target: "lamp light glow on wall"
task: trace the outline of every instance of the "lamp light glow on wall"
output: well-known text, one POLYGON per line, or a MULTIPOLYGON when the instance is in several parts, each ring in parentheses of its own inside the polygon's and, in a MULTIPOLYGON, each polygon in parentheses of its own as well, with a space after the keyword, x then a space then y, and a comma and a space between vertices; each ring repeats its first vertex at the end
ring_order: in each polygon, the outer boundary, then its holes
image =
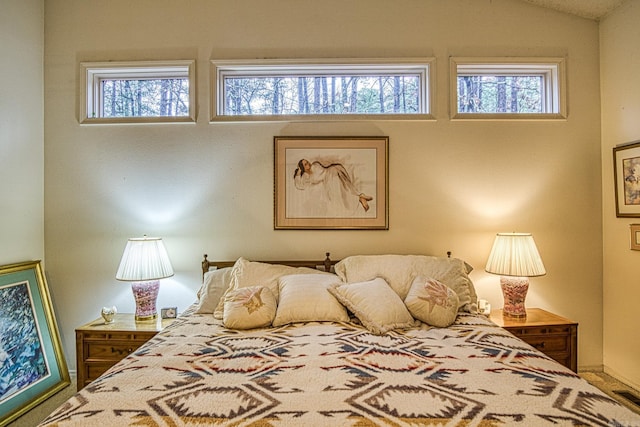
POLYGON ((173 276, 174 274, 169 258, 161 238, 150 238, 146 236, 142 238, 130 238, 127 243, 116 276, 116 280, 132 282, 132 289, 136 304, 135 321, 156 319, 157 315, 156 304, 159 287, 159 280, 165 278, 173 276))
POLYGON ((546 271, 531 233, 498 233, 496 237, 485 268, 487 272, 501 275, 500 281, 504 299, 503 316, 521 318, 526 317, 525 300, 529 285, 529 277, 546 275, 546 271))

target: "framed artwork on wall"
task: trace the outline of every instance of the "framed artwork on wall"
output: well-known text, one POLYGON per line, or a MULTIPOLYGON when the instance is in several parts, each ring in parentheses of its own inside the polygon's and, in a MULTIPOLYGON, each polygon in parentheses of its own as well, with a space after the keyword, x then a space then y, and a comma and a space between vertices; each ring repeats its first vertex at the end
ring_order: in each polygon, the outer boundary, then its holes
POLYGON ((618 146, 613 148, 614 162, 615 193, 616 211, 616 217, 640 217, 640 142, 635 142, 618 146))
POLYGON ((640 250, 640 224, 630 224, 630 249, 633 250, 640 250))
POLYGON ((70 384, 70 379, 62 348, 48 289, 39 260, 0 266, 0 358, 2 362, 0 366, 0 425, 5 425, 70 384))
POLYGON ((274 172, 275 176, 274 213, 274 229, 388 229, 388 137, 301 137, 275 136, 274 141, 274 172))

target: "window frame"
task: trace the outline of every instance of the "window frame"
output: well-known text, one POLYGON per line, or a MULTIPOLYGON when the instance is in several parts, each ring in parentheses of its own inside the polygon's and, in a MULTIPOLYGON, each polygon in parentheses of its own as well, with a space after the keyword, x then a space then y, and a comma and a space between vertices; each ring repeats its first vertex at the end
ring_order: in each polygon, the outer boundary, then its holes
POLYGON ((210 122, 245 122, 324 121, 403 120, 434 120, 435 70, 435 58, 398 58, 394 59, 310 59, 306 60, 294 59, 230 60, 211 60, 210 75, 210 122), (363 74, 377 75, 376 72, 418 72, 421 85, 420 113, 413 114, 304 114, 282 115, 226 115, 217 113, 224 110, 224 77, 228 75, 281 75, 285 72, 291 76, 306 75, 316 75, 324 70, 329 75, 338 75, 357 72, 363 74))
POLYGON ((567 118, 566 75, 564 58, 550 57, 541 58, 535 57, 492 57, 488 58, 468 57, 450 57, 450 116, 452 120, 543 120, 562 120, 567 118), (544 107, 549 112, 537 113, 471 113, 458 111, 458 76, 466 74, 475 75, 524 75, 531 74, 543 76, 544 85, 544 107))
POLYGON ((124 61, 102 62, 80 62, 80 76, 79 123, 84 124, 142 124, 165 123, 195 123, 197 114, 196 91, 195 60, 172 60, 168 61, 124 61), (122 117, 101 117, 95 113, 101 111, 100 82, 105 79, 111 78, 122 79, 130 78, 133 80, 152 77, 159 79, 182 77, 187 77, 189 84, 189 113, 185 116, 122 117))

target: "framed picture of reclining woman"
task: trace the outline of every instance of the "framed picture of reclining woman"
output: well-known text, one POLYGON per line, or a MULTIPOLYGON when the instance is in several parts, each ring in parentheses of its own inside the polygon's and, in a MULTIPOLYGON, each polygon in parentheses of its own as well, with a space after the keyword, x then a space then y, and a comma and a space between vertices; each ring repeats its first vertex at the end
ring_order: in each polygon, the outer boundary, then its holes
POLYGON ((275 177, 274 212, 274 229, 388 229, 388 137, 313 137, 275 136, 274 141, 274 173, 275 177))

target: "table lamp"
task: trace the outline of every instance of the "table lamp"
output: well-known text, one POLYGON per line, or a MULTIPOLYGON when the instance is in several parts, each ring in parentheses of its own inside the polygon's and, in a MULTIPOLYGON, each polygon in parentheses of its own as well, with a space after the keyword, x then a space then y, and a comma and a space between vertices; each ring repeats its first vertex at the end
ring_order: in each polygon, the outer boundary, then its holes
POLYGON ((116 275, 116 280, 132 282, 132 290, 136 303, 135 320, 139 321, 155 319, 157 317, 156 302, 159 289, 159 280, 164 278, 171 277, 174 273, 167 253, 161 238, 150 238, 146 236, 142 238, 129 238, 116 275))
POLYGON ((540 276, 546 274, 546 272, 532 235, 528 233, 498 233, 496 237, 485 268, 487 272, 501 275, 500 281, 504 299, 503 316, 521 318, 526 318, 525 300, 529 285, 529 277, 540 276))

